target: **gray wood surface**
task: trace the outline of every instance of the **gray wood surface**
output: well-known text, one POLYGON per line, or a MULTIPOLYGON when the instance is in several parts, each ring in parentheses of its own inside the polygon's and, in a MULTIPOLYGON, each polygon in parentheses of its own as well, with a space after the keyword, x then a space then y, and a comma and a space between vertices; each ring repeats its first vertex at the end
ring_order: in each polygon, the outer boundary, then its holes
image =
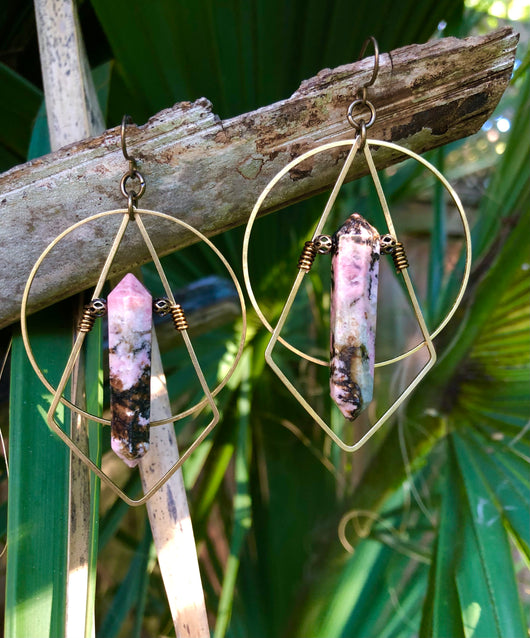
MULTIPOLYGON (((326 69, 303 83, 291 98, 221 122, 207 99, 202 98, 193 103, 180 103, 155 115, 144 126, 129 129, 128 148, 137 157, 148 188, 140 207, 158 210, 189 222, 208 236, 245 223, 260 192, 277 171, 296 156, 320 144, 353 136, 345 114, 358 89, 372 75, 372 57, 334 69, 326 69)), ((477 132, 494 109, 510 79, 518 37, 506 27, 484 36, 462 39, 448 38, 406 47, 381 55, 379 77, 367 95, 377 109, 377 120, 369 132, 370 137, 400 143, 419 153, 477 132)), ((27 276, 41 252, 57 234, 76 222, 100 211, 124 207, 125 201, 119 190, 119 180, 128 167, 120 151, 119 126, 107 132, 20 166, 0 175, 0 328, 16 320, 27 276)), ((31 308, 43 307, 94 284, 118 220, 118 216, 84 225, 82 231, 69 235, 43 265, 31 293, 31 308)), ((337 152, 320 156, 280 183, 262 211, 266 213, 330 188, 337 173, 337 152)), ((161 255, 194 241, 174 224, 149 223, 150 234, 161 255)), ((111 273, 115 276, 148 260, 140 235, 130 232, 111 273)), ((376 152, 376 163, 379 168, 399 161, 394 152, 381 149, 376 152)), ((360 158, 353 166, 348 179, 354 179, 367 172, 360 158)))

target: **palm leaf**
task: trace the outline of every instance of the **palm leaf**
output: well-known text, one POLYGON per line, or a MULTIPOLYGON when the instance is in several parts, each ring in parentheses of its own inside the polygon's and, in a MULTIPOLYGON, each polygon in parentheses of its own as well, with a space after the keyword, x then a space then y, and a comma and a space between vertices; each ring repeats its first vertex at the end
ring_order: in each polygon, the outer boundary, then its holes
POLYGON ((3 94, 10 98, 0 100, 0 117, 2 122, 8 122, 10 126, 3 126, 0 135, 0 171, 6 170, 17 163, 21 163, 27 158, 30 141, 32 127, 42 100, 42 92, 22 77, 0 62, 0 82, 3 88, 3 94))
MULTIPOLYGON (((9 547, 7 568, 5 634, 14 637, 32 636, 43 638, 60 635, 64 632, 67 559, 68 509, 68 482, 69 454, 67 449, 49 430, 46 423, 46 414, 52 398, 36 376, 27 358, 21 336, 17 334, 13 340, 12 356, 10 416, 10 460, 13 479, 9 482, 7 543, 9 547)), ((70 348, 68 306, 63 304, 60 315, 56 310, 46 311, 39 316, 39 331, 34 333, 33 348, 38 361, 46 360, 46 370, 55 380, 60 375, 70 348)), ((63 409, 61 419, 69 418, 63 409)))

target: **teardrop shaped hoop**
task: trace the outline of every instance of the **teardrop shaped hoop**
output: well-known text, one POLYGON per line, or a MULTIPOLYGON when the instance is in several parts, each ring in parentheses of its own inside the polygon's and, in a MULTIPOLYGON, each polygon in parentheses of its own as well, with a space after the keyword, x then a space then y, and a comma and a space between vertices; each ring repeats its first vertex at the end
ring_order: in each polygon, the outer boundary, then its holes
MULTIPOLYGON (((21 309, 21 330, 23 342, 30 362, 38 377, 49 392, 55 395, 57 390, 48 380, 36 360, 32 350, 27 327, 27 308, 32 284, 42 264, 50 252, 66 237, 77 229, 86 224, 110 216, 121 215, 125 223, 120 228, 124 233, 128 218, 129 209, 116 209, 95 214, 76 223, 69 227, 57 236, 46 248, 36 262, 28 278, 23 295, 21 309)), ((195 228, 183 221, 161 212, 144 209, 135 209, 135 217, 144 215, 160 218, 174 223, 194 234, 211 248, 226 268, 235 286, 238 296, 242 314, 242 324, 241 335, 236 355, 233 362, 225 376, 211 393, 212 398, 216 396, 228 382, 235 370, 242 355, 246 336, 246 310, 243 292, 240 284, 232 268, 222 253, 208 238, 195 228)), ((180 413, 151 423, 151 427, 174 422, 185 418, 208 404, 206 397, 195 405, 180 413)), ((90 413, 80 408, 63 396, 58 401, 76 413, 95 422, 110 426, 110 420, 90 413)), ((80 350, 85 335, 81 334, 78 339, 81 343, 78 348, 80 350)), ((92 298, 98 297, 101 291, 96 289, 92 298)))
MULTIPOLYGON (((323 213, 312 235, 312 240, 321 234, 335 200, 360 146, 360 136, 356 138, 336 141, 316 147, 296 158, 280 170, 270 181, 260 195, 250 215, 245 232, 243 246, 243 272, 246 289, 253 307, 264 326, 272 333, 275 331, 259 306, 252 287, 249 270, 249 243, 255 221, 268 195, 280 180, 296 166, 315 155, 341 147, 351 147, 323 213)), ((463 228, 466 247, 464 273, 458 293, 452 306, 446 315, 430 336, 431 341, 444 329, 455 313, 463 297, 469 278, 471 266, 471 238, 469 226, 465 212, 459 196, 447 180, 436 167, 415 152, 391 142, 366 138, 364 153, 382 205, 390 234, 396 236, 395 230, 370 151, 370 147, 385 147, 410 157, 425 166, 443 185, 451 197, 459 213, 463 228)), ((314 357, 300 350, 278 335, 277 340, 296 355, 310 362, 323 366, 329 366, 329 361, 314 357)), ((401 355, 376 363, 374 367, 381 367, 395 363, 410 356, 425 346, 425 340, 401 355)), ((298 285, 305 275, 305 271, 299 271, 297 279, 293 287, 298 285)))

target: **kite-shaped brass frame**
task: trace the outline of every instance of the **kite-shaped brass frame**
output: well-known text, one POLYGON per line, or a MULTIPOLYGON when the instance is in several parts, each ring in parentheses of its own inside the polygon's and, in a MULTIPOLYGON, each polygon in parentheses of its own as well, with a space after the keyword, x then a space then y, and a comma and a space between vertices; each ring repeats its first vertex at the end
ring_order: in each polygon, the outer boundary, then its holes
POLYGON ((43 252, 35 264, 28 278, 22 299, 21 316, 21 328, 24 345, 29 359, 38 377, 53 396, 47 415, 47 423, 51 430, 56 433, 75 455, 122 499, 131 506, 143 505, 182 465, 219 422, 219 413, 214 398, 227 383, 234 372, 242 355, 246 333, 246 311, 243 293, 235 273, 226 259, 216 246, 198 230, 181 220, 161 212, 135 208, 130 200, 128 208, 112 210, 99 213, 80 221, 66 229, 53 240, 43 252), (163 419, 151 422, 151 427, 178 421, 207 406, 212 409, 212 418, 206 427, 172 467, 139 499, 132 499, 99 467, 82 451, 56 421, 57 407, 61 404, 89 420, 110 426, 110 421, 80 408, 64 397, 63 394, 79 356, 86 336, 86 332, 78 332, 70 355, 61 378, 56 388, 51 385, 36 360, 32 351, 27 326, 27 308, 32 284, 43 262, 52 250, 71 233, 85 224, 116 215, 123 217, 92 296, 92 300, 98 299, 109 274, 110 269, 128 225, 134 220, 144 240, 156 268, 167 297, 172 304, 176 303, 162 265, 142 220, 142 216, 159 218, 173 223, 191 232, 210 247, 225 266, 235 286, 241 307, 242 317, 242 327, 238 350, 233 362, 225 376, 215 389, 210 391, 186 329, 178 329, 183 339, 196 374, 205 396, 199 403, 180 413, 163 419))
POLYGON ((318 146, 291 161, 274 176, 259 196, 248 220, 243 245, 243 266, 244 280, 251 303, 263 324, 272 334, 265 352, 266 361, 288 390, 334 442, 347 452, 355 451, 365 444, 397 410, 418 385, 435 363, 436 353, 432 340, 440 333, 454 315, 462 299, 468 282, 471 265, 471 239, 468 221, 460 199, 445 177, 431 163, 412 151, 391 142, 366 138, 366 127, 374 122, 373 115, 367 125, 363 123, 359 134, 353 139, 342 140, 318 146), (338 436, 302 395, 273 359, 273 352, 278 342, 303 359, 319 365, 330 365, 327 361, 309 355, 295 347, 281 337, 281 333, 299 289, 309 269, 300 268, 277 323, 273 328, 259 306, 253 291, 249 269, 249 243, 254 223, 268 195, 282 178, 304 161, 320 153, 328 152, 341 147, 351 147, 321 216, 314 230, 311 242, 322 236, 324 226, 356 155, 362 149, 385 217, 389 234, 397 240, 396 232, 379 177, 370 151, 371 147, 385 147, 406 155, 425 166, 443 185, 450 195, 459 213, 463 228, 466 248, 464 273, 457 297, 444 319, 431 334, 427 327, 408 272, 406 267, 399 270, 408 293, 417 322, 424 340, 408 351, 391 359, 377 363, 374 367, 381 367, 400 361, 426 346, 430 358, 405 390, 359 440, 349 445, 338 436))

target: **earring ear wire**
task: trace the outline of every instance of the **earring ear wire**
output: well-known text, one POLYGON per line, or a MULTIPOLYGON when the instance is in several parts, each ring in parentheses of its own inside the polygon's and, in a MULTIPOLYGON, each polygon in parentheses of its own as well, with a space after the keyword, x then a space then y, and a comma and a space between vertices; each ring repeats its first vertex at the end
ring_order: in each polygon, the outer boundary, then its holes
MULTIPOLYGON (((374 70, 368 82, 359 89, 357 97, 348 108, 347 119, 356 132, 355 138, 328 143, 314 148, 291 161, 272 178, 258 198, 251 213, 245 230, 242 255, 244 281, 251 303, 264 326, 272 333, 265 351, 265 360, 288 390, 331 439, 344 451, 353 452, 363 446, 397 410, 410 395, 436 362, 436 352, 432 341, 443 329, 454 315, 463 297, 469 277, 471 265, 471 239, 468 221, 462 204, 456 192, 438 169, 416 153, 391 142, 367 138, 366 130, 374 123, 376 115, 375 107, 366 98, 366 89, 374 83, 379 71, 379 51, 375 38, 370 37, 375 49, 374 70), (398 273, 402 275, 423 340, 416 346, 398 356, 373 364, 378 368, 403 360, 426 346, 430 359, 395 401, 358 441, 351 445, 346 444, 328 425, 298 390, 272 358, 273 350, 278 342, 298 356, 317 365, 328 366, 329 362, 312 356, 293 346, 280 335, 282 331, 299 289, 318 252, 315 242, 320 241, 325 224, 350 168, 359 150, 363 151, 383 212, 390 236, 395 242, 390 250, 398 273), (393 221, 370 150, 373 147, 385 147, 406 155, 422 164, 441 182, 453 200, 459 213, 463 228, 466 248, 464 273, 456 299, 445 317, 431 334, 427 327, 407 269, 408 265, 403 246, 398 240, 393 221), (249 244, 254 222, 267 197, 278 182, 296 166, 315 155, 343 147, 351 147, 319 220, 314 229, 312 238, 305 246, 298 264, 298 272, 277 323, 273 327, 263 313, 253 291, 249 270, 249 244), (359 107, 367 109, 371 116, 368 122, 354 117, 354 111, 359 107)), ((361 56, 368 44, 368 40, 363 47, 361 56)))
POLYGON ((138 170, 135 159, 128 154, 125 142, 125 129, 128 116, 124 116, 121 127, 121 144, 123 155, 129 162, 129 170, 122 178, 119 187, 128 200, 127 208, 101 212, 80 221, 63 231, 47 246, 34 265, 26 283, 21 306, 21 333, 27 355, 38 377, 53 396, 47 416, 47 424, 85 465, 124 501, 133 506, 142 505, 175 473, 218 423, 220 416, 214 398, 228 382, 242 357, 246 334, 246 311, 243 292, 235 273, 226 259, 216 246, 199 231, 182 220, 161 212, 136 208, 137 202, 145 190, 145 180, 138 170), (63 395, 84 342, 86 335, 95 319, 96 310, 88 308, 83 318, 62 376, 56 388, 49 382, 33 355, 27 327, 27 310, 31 287, 42 264, 52 250, 73 232, 86 224, 113 216, 121 216, 122 218, 92 295, 91 303, 98 301, 123 238, 130 223, 135 222, 153 261, 166 295, 169 311, 172 315, 175 327, 182 337, 193 367, 205 397, 195 405, 177 414, 150 423, 151 427, 178 421, 207 406, 212 410, 212 418, 206 427, 172 467, 139 499, 132 499, 102 470, 88 457, 62 429, 55 419, 57 408, 61 404, 89 420, 109 426, 111 421, 83 410, 67 399, 63 395), (176 301, 158 255, 142 220, 143 216, 152 217, 173 223, 192 233, 215 253, 227 270, 235 286, 241 308, 242 318, 241 334, 235 358, 224 377, 214 389, 210 391, 187 331, 188 326, 180 306, 176 301), (138 179, 140 184, 140 192, 126 190, 127 179, 138 179))

